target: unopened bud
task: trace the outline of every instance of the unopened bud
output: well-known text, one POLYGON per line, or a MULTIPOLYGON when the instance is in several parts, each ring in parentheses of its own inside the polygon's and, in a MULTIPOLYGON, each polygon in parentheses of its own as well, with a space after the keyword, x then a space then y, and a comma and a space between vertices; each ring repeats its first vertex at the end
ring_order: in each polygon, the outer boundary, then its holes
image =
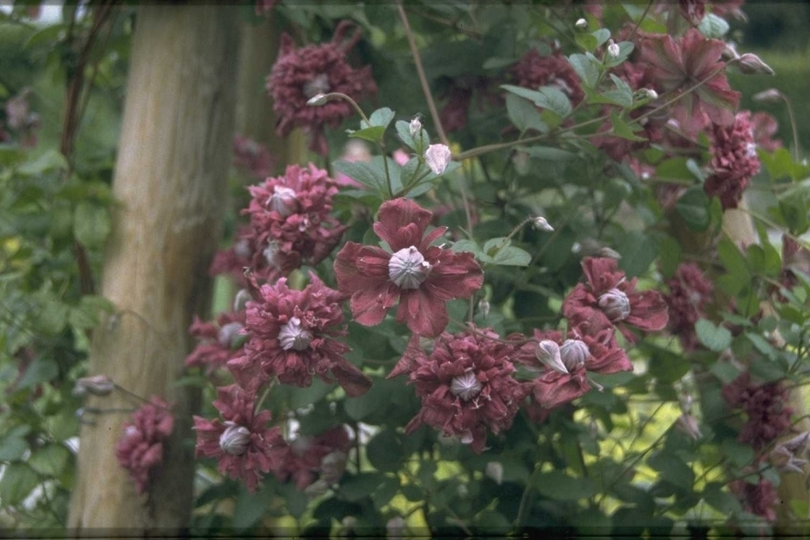
POLYGON ((599 297, 598 304, 603 313, 607 316, 610 321, 615 323, 624 320, 630 315, 631 309, 631 305, 629 299, 625 293, 617 288, 613 288, 599 297))
POLYGON ((536 358, 544 365, 550 369, 559 373, 567 374, 568 370, 562 360, 560 347, 556 342, 549 340, 543 340, 538 343, 535 353, 536 358))
POLYGON ((329 489, 331 487, 329 483, 325 482, 323 479, 319 479, 308 486, 302 491, 307 497, 314 498, 322 495, 326 493, 329 489))
POLYGON ((328 99, 325 94, 319 93, 321 94, 317 94, 308 100, 306 103, 307 106, 321 106, 327 103, 328 99))
POLYGON ((419 117, 415 116, 409 123, 409 132, 411 137, 415 138, 421 136, 422 125, 419 117))
POLYGON ((246 303, 252 299, 250 292, 246 289, 240 289, 235 296, 233 304, 233 312, 239 312, 246 308, 246 303))
POLYGON ((503 480, 503 465, 499 462, 488 462, 485 471, 485 475, 490 478, 496 482, 496 484, 501 485, 503 480))
POLYGON ((738 62, 740 70, 743 74, 754 75, 775 75, 774 70, 764 62, 756 55, 751 53, 745 53, 740 58, 738 62))
POLYGON ((596 252, 596 256, 604 258, 609 258, 617 260, 621 260, 621 255, 616 251, 609 247, 600 247, 596 252))
POLYGON ((810 431, 806 431, 797 436, 785 441, 782 445, 795 455, 804 455, 807 451, 808 447, 808 443, 810 443, 810 431))
POLYGON ((531 219, 535 228, 539 230, 549 232, 553 232, 554 228, 549 224, 546 218, 541 216, 538 216, 531 219))
POLYGON ((729 61, 738 59, 741 56, 737 53, 736 49, 732 43, 726 43, 724 49, 721 54, 721 59, 728 62, 729 61))
POLYGON ((488 316, 490 312, 490 306, 489 302, 485 299, 481 299, 478 304, 478 309, 484 319, 486 319, 488 316))
POLYGON ((580 340, 574 339, 566 339, 560 349, 560 353, 562 362, 569 372, 574 370, 583 365, 590 356, 590 351, 586 343, 580 340))
POLYGON ((654 100, 659 97, 657 93, 654 89, 646 88, 642 88, 638 90, 638 99, 647 99, 654 100))
POLYGON ((616 58, 618 57, 620 53, 620 49, 619 45, 615 43, 612 39, 609 39, 609 44, 607 48, 608 53, 611 57, 616 58))
POLYGON ((446 145, 440 144, 430 145, 424 155, 426 163, 433 173, 439 175, 445 171, 451 160, 452 154, 450 150, 446 145))
POLYGON ((755 101, 765 103, 777 103, 783 99, 783 95, 778 89, 774 88, 768 89, 753 95, 752 98, 755 101))
POLYGON ((807 463, 806 459, 797 458, 793 452, 784 445, 780 444, 769 453, 768 458, 772 465, 778 470, 782 472, 793 472, 803 474, 804 472, 803 468, 807 463))
POLYGON ((230 422, 230 424, 221 435, 219 441, 221 449, 227 454, 239 456, 244 455, 247 451, 251 441, 251 431, 247 428, 230 422))
POLYGON ((348 455, 344 452, 337 450, 326 455, 321 461, 321 479, 329 485, 332 485, 338 482, 338 481, 345 471, 348 458, 348 455))
POLYGON ((685 414, 690 414, 693 402, 693 397, 689 394, 684 394, 679 397, 679 402, 681 410, 685 414))
POLYGON ((676 428, 695 441, 701 438, 702 436, 697 420, 695 417, 688 414, 682 414, 676 421, 676 428))
POLYGON ((575 26, 578 30, 583 30, 587 28, 588 24, 587 20, 583 18, 581 18, 576 21, 575 26))
POLYGON ((107 396, 114 390, 115 386, 114 382, 107 375, 95 375, 97 376, 84 377, 77 380, 72 393, 75 396, 82 396, 88 394, 99 396, 107 396))

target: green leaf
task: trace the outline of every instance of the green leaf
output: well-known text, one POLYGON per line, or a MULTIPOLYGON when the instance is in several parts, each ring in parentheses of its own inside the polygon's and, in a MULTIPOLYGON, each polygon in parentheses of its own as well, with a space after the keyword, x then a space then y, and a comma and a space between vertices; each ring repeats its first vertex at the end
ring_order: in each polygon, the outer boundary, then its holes
POLYGON ((713 482, 706 485, 703 492, 703 497, 707 504, 724 514, 736 513, 742 511, 742 507, 739 501, 729 493, 723 490, 723 484, 717 482, 713 482))
POLYGON ((594 51, 598 46, 598 39, 594 35, 586 33, 576 34, 575 39, 576 43, 584 50, 590 52, 594 51))
POLYGON ((393 119, 395 115, 394 111, 387 107, 383 107, 374 111, 369 118, 370 125, 376 127, 382 127, 384 131, 393 119))
POLYGON ((722 441, 720 449, 723 455, 730 459, 732 463, 739 467, 742 467, 750 463, 754 457, 754 452, 750 445, 740 443, 734 439, 728 438, 722 441))
POLYGON ((342 160, 338 160, 333 163, 334 170, 341 173, 374 190, 379 191, 383 191, 386 181, 384 168, 379 168, 374 166, 369 162, 350 162, 342 160))
POLYGON ((531 263, 532 257, 529 253, 522 249, 514 246, 506 246, 498 251, 494 258, 494 264, 505 266, 527 266, 531 263))
MULTIPOLYGON (((646 138, 635 135, 633 131, 633 127, 622 119, 620 115, 613 111, 611 114, 611 122, 613 134, 619 137, 632 141, 646 141, 646 138)), ((632 97, 630 97, 631 103, 632 101, 632 97)))
POLYGON ((366 454, 370 462, 378 471, 385 472, 396 472, 399 468, 405 456, 403 450, 402 442, 399 437, 394 431, 389 429, 382 431, 373 438, 368 444, 366 448, 366 454))
POLYGON ((524 132, 530 128, 543 134, 548 131, 548 127, 542 120, 539 112, 535 106, 525 99, 509 93, 506 98, 507 113, 511 122, 517 127, 520 132, 524 132))
POLYGON ((23 46, 24 49, 28 49, 37 47, 41 45, 47 45, 53 48, 60 40, 60 36, 65 30, 66 26, 62 24, 55 24, 51 25, 48 25, 31 34, 31 35, 23 46))
POLYGON ((264 487, 253 495, 243 488, 236 500, 233 510, 233 527, 237 529, 245 529, 254 525, 264 514, 268 512, 269 506, 273 498, 273 491, 264 487))
POLYGON ((348 135, 350 139, 351 138, 357 138, 369 141, 375 143, 379 141, 384 134, 385 131, 385 127, 377 126, 373 126, 371 127, 354 131, 350 131, 348 135))
POLYGON ((89 202, 82 202, 77 205, 74 215, 74 234, 77 240, 84 245, 91 248, 102 247, 111 230, 111 223, 109 213, 105 207, 89 202))
POLYGON ((617 247, 617 251, 622 255, 619 264, 620 268, 624 270, 628 278, 635 277, 645 272, 658 255, 658 247, 654 239, 640 231, 631 231, 625 235, 621 244, 617 247))
POLYGON ((605 59, 604 65, 608 68, 617 66, 623 62, 627 59, 634 49, 633 43, 628 41, 623 42, 619 42, 617 45, 619 46, 619 53, 615 58, 608 54, 605 59))
POLYGON ((289 405, 291 409, 298 409, 306 407, 317 402, 330 393, 335 388, 335 384, 327 384, 318 379, 313 379, 311 386, 304 388, 291 388, 291 392, 289 400, 289 405))
MULTIPOLYGON (((599 76, 599 69, 596 63, 589 57, 583 54, 573 54, 568 57, 569 62, 585 87, 592 88, 595 86, 599 76)), ((580 34, 584 36, 588 34, 580 34)))
POLYGON ((695 324, 695 331, 700 342, 709 349, 715 352, 721 352, 729 348, 731 344, 732 338, 731 332, 727 329, 716 325, 710 321, 705 319, 700 319, 695 324))
POLYGON ((430 144, 430 139, 428 133, 423 128, 417 140, 410 135, 410 126, 409 122, 401 121, 397 121, 395 127, 400 140, 407 146, 415 151, 418 155, 422 155, 430 144))
POLYGON ((677 210, 686 223, 689 228, 695 231, 701 232, 706 230, 710 224, 709 199, 706 195, 702 186, 695 186, 690 188, 680 197, 675 206, 677 210))
POLYGON ((524 88, 511 85, 501 85, 502 88, 516 95, 530 100, 539 107, 550 110, 562 118, 567 116, 572 112, 572 107, 569 99, 563 92, 556 88, 548 86, 542 87, 538 90, 531 90, 524 88))
POLYGON ((688 490, 692 489, 695 479, 694 473, 688 465, 675 455, 663 452, 658 452, 648 459, 648 465, 661 473, 661 477, 666 480, 677 486, 688 490))
POLYGON ((72 455, 69 450, 60 444, 51 444, 34 452, 28 462, 29 466, 37 472, 46 476, 59 476, 65 469, 72 455))
POLYGON ((22 463, 12 463, 6 467, 0 480, 0 499, 4 506, 13 506, 22 502, 39 483, 39 479, 36 473, 29 467, 22 463))
POLYGON ((601 46, 607 42, 611 35, 610 31, 605 28, 601 28, 596 30, 591 34, 597 39, 597 47, 601 46))
POLYGON ((16 171, 20 174, 30 176, 36 176, 48 171, 55 170, 64 170, 68 168, 68 163, 64 156, 56 150, 52 149, 44 153, 33 161, 29 161, 20 166, 16 171))
POLYGON ((807 230, 810 223, 810 217, 804 193, 798 192, 796 193, 791 193, 790 196, 782 196, 779 200, 779 209, 791 233, 798 235, 802 234, 807 230))
POLYGON ((374 505, 378 510, 387 505, 400 489, 400 479, 396 476, 385 476, 381 484, 376 488, 371 496, 374 505))
POLYGON ((344 409, 351 419, 359 421, 374 413, 387 404, 387 400, 390 395, 390 386, 391 382, 384 379, 374 379, 374 382, 368 392, 361 396, 356 398, 348 398, 344 403, 344 409))
POLYGON ((477 256, 483 253, 481 248, 474 240, 468 239, 463 239, 454 243, 450 250, 457 252, 469 252, 474 254, 477 256))
POLYGON ((26 368, 25 373, 17 385, 17 389, 25 389, 51 380, 57 377, 59 373, 58 365, 53 359, 45 359, 38 357, 26 368))
POLYGON ((7 436, 0 440, 0 461, 16 461, 21 459, 28 448, 28 443, 20 437, 11 435, 13 436, 7 436))
POLYGON ((712 39, 721 39, 729 30, 729 24, 722 18, 714 14, 708 12, 699 24, 697 29, 706 37, 712 39))
POLYGON ((555 470, 538 475, 533 482, 535 487, 540 494, 547 498, 563 501, 575 501, 584 498, 588 498, 592 496, 596 493, 596 485, 590 478, 576 478, 569 476, 563 472, 555 470))
POLYGON ((386 478, 382 473, 362 473, 352 476, 348 476, 340 485, 338 492, 343 499, 354 502, 370 495, 384 482, 386 478))
POLYGON ((482 65, 482 69, 487 70, 494 69, 498 69, 512 65, 516 62, 516 58, 509 58, 493 57, 486 60, 482 65))

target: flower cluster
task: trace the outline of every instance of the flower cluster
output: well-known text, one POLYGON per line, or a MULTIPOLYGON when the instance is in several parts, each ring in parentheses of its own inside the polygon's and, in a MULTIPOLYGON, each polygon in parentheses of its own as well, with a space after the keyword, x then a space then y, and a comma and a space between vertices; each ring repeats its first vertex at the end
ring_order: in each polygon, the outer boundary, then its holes
POLYGON ((372 225, 375 233, 389 245, 391 252, 378 247, 349 242, 337 253, 334 268, 340 291, 351 296, 350 308, 355 321, 366 326, 380 324, 389 308, 398 303, 396 321, 405 323, 413 333, 429 337, 439 336, 449 322, 446 305, 447 300, 469 297, 483 285, 483 272, 470 253, 457 253, 432 244, 446 233, 446 227, 439 227, 425 233, 433 214, 409 199, 396 199, 382 204, 379 213, 379 220, 372 225))
POLYGON ((225 367, 228 361, 242 355, 245 338, 241 331, 245 324, 246 314, 244 310, 236 313, 223 313, 218 316, 215 323, 201 321, 197 315, 189 329, 189 334, 200 342, 187 357, 184 364, 188 367, 201 367, 205 368, 206 373, 210 374, 219 368, 225 367))
POLYGON ((288 450, 284 459, 274 473, 282 481, 292 480, 298 489, 310 493, 321 492, 326 490, 338 481, 344 472, 351 444, 348 432, 342 424, 316 436, 305 436, 299 435, 288 444, 288 450))
POLYGON ((563 313, 573 327, 582 335, 596 336, 604 329, 618 328, 630 343, 635 342, 636 338, 628 328, 633 327, 646 332, 663 330, 668 320, 667 306, 661 294, 656 291, 636 292, 636 279, 627 280, 623 272, 619 271, 617 261, 611 258, 595 258, 587 257, 581 262, 588 283, 578 284, 568 295, 563 304, 563 313))
POLYGON ((694 327, 697 320, 706 315, 705 310, 710 301, 713 288, 711 281, 706 278, 698 266, 693 263, 682 263, 677 268, 674 277, 668 281, 669 293, 665 298, 669 309, 669 324, 671 332, 678 336, 684 349, 688 351, 694 350, 698 345, 694 327))
POLYGON ((783 384, 779 382, 772 382, 761 384, 757 384, 752 381, 749 373, 745 372, 722 388, 722 396, 731 407, 741 409, 746 415, 746 419, 738 438, 740 442, 748 443, 757 451, 761 450, 777 438, 784 434, 790 428, 790 418, 793 411, 790 407, 786 406, 788 393, 783 384))
POLYGON ((254 398, 236 385, 217 388, 218 399, 212 403, 219 410, 224 421, 217 419, 212 421, 198 416, 194 416, 194 427, 198 435, 196 450, 196 457, 212 457, 217 459, 220 473, 229 475, 232 479, 242 479, 250 491, 255 492, 262 475, 280 466, 284 459, 287 448, 278 427, 267 428, 267 424, 271 418, 270 411, 254 412, 254 398))
POLYGON ((711 149, 712 157, 710 165, 712 173, 705 181, 704 188, 708 196, 718 196, 724 209, 736 208, 750 180, 760 169, 760 164, 756 151, 756 146, 751 121, 751 115, 749 111, 743 111, 736 115, 734 122, 728 126, 713 125, 711 149))
POLYGON ((248 302, 245 331, 249 337, 244 356, 229 361, 227 365, 238 383, 252 394, 265 382, 275 375, 281 383, 304 387, 311 385, 313 374, 326 381, 336 380, 350 396, 362 395, 369 387, 372 381, 342 356, 350 349, 336 338, 346 335, 341 303, 345 298, 341 293, 327 287, 314 274, 310 274, 311 283, 302 291, 288 288, 286 278, 280 278, 274 286, 263 285, 259 292, 260 299, 248 302))
POLYGON ((774 521, 776 518, 776 507, 780 504, 780 500, 777 491, 772 482, 760 475, 759 476, 757 483, 750 483, 747 479, 735 480, 729 484, 730 490, 743 502, 743 509, 747 512, 764 518, 769 521, 774 521))
MULTIPOLYGON (((339 242, 345 229, 331 214, 333 197, 338 190, 334 182, 325 172, 311 164, 305 168, 294 165, 288 166, 284 176, 269 178, 262 184, 248 188, 252 198, 245 212, 250 218, 250 229, 240 236, 232 253, 227 259, 231 266, 243 260, 245 253, 250 253, 250 268, 256 277, 270 281, 285 275, 304 264, 316 265, 330 254, 339 242)), ((219 259, 220 267, 227 267, 226 259, 219 259)))
POLYGON ((133 413, 131 421, 125 424, 123 432, 115 448, 116 456, 121 466, 128 471, 138 493, 144 493, 148 484, 150 472, 161 463, 163 459, 164 441, 170 437, 174 428, 174 418, 169 409, 169 404, 157 397, 153 397, 149 402, 133 413))
POLYGON ((388 378, 407 372, 409 384, 415 385, 417 395, 422 399, 422 410, 406 425, 406 433, 410 434, 424 423, 450 436, 455 436, 478 453, 484 450, 488 430, 496 434, 509 428, 524 396, 522 385, 513 376, 516 370, 509 358, 515 354, 514 347, 500 343, 497 335, 489 329, 477 329, 471 325, 467 331, 454 335, 443 333, 435 340, 433 351, 428 355, 419 347, 419 337, 412 338, 405 353, 388 378))
POLYGON ((326 156, 327 148, 323 129, 325 125, 335 129, 343 120, 355 114, 352 106, 344 100, 332 100, 320 107, 308 107, 307 102, 316 95, 334 92, 344 94, 356 100, 365 95, 376 93, 377 89, 369 68, 353 69, 346 59, 347 53, 359 40, 359 28, 347 42, 341 43, 349 30, 355 24, 348 21, 341 21, 336 28, 332 42, 296 48, 291 37, 286 34, 282 35, 279 56, 267 79, 267 89, 274 101, 274 110, 278 116, 277 131, 280 136, 287 136, 294 127, 303 127, 311 136, 310 148, 326 156))

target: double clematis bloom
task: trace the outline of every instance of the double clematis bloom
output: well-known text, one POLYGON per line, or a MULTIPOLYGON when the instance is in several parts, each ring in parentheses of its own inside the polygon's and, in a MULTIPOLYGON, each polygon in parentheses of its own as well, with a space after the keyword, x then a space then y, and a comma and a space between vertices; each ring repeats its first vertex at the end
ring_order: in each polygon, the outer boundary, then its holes
POLYGON ((348 242, 336 256, 334 270, 341 291, 351 296, 351 312, 358 323, 368 326, 380 324, 389 308, 399 302, 396 318, 399 323, 404 321, 412 332, 427 337, 437 337, 448 324, 446 302, 451 299, 468 298, 483 285, 483 272, 470 253, 458 253, 431 244, 445 233, 447 227, 439 227, 425 234, 433 214, 409 199, 396 199, 382 204, 379 213, 379 221, 373 224, 374 232, 389 245, 391 253, 379 247, 348 242))
POLYGON ((351 445, 351 441, 346 428, 341 425, 313 437, 299 435, 288 444, 288 451, 283 461, 274 472, 279 479, 283 481, 291 479, 299 490, 305 490, 317 482, 327 489, 337 482, 344 471, 351 445))
POLYGON ((327 152, 327 142, 323 132, 324 126, 335 128, 344 120, 354 115, 355 111, 350 103, 342 99, 331 100, 320 106, 307 106, 307 102, 316 96, 333 92, 345 94, 357 101, 365 95, 376 93, 377 89, 369 67, 353 69, 348 62, 347 54, 360 38, 359 29, 351 21, 341 21, 336 28, 332 41, 324 44, 295 48, 292 38, 286 34, 282 34, 279 56, 267 79, 267 89, 274 102, 274 110, 278 116, 277 133, 283 137, 289 134, 294 127, 302 127, 310 136, 310 148, 325 156, 327 152), (356 30, 344 44, 343 39, 353 26, 356 30))
POLYGON ((237 385, 217 388, 218 399, 212 403, 220 412, 224 422, 218 419, 210 420, 194 415, 194 428, 197 432, 196 457, 210 457, 218 459, 218 469, 221 474, 227 474, 230 478, 243 480, 251 492, 255 492, 262 475, 280 466, 288 449, 278 427, 267 428, 267 424, 271 418, 271 413, 266 410, 256 413, 254 409, 254 396, 249 395, 237 385))
POLYGON ((683 95, 672 107, 672 115, 687 134, 694 134, 711 123, 727 126, 734 122, 734 114, 739 104, 740 94, 730 88, 723 69, 725 64, 720 60, 726 44, 720 40, 705 38, 697 29, 689 29, 686 34, 677 39, 665 34, 645 34, 641 40, 641 54, 640 61, 648 65, 648 76, 650 80, 656 81, 667 94, 667 98, 683 95), (690 90, 705 79, 703 84, 694 90, 690 90))
POLYGON ((123 433, 116 446, 115 450, 116 456, 121 466, 128 471, 131 478, 135 483, 136 491, 142 493, 146 492, 150 472, 162 462, 164 443, 170 436, 174 427, 174 419, 169 409, 169 404, 157 397, 152 397, 151 401, 134 412, 129 423, 125 424, 123 433))
POLYGON ((712 140, 710 148, 712 155, 710 166, 713 173, 705 180, 704 189, 708 196, 717 196, 720 200, 724 209, 736 208, 751 178, 760 171, 760 163, 757 153, 750 111, 743 111, 736 115, 734 122, 728 126, 714 125, 712 133, 712 140))
POLYGON ((509 359, 515 354, 516 348, 498 341, 498 335, 488 329, 479 330, 471 326, 469 330, 455 335, 443 332, 435 341, 433 351, 428 355, 421 349, 418 336, 413 336, 405 353, 387 378, 407 372, 409 384, 415 385, 417 395, 422 399, 422 410, 406 425, 406 433, 410 434, 425 423, 448 436, 457 436, 478 454, 484 450, 488 430, 496 434, 509 429, 524 397, 523 386, 512 376, 517 370, 509 359))
POLYGON ((290 290, 286 278, 280 278, 274 286, 265 284, 260 288, 258 301, 248 301, 245 331, 249 337, 243 357, 229 361, 227 366, 241 386, 252 393, 273 376, 277 376, 281 383, 304 387, 311 385, 313 375, 329 383, 335 378, 349 396, 355 397, 363 394, 371 386, 371 380, 342 356, 351 349, 336 339, 346 335, 344 320, 341 305, 345 298, 341 293, 329 288, 314 274, 310 274, 310 284, 303 290, 290 290))
POLYGON ((247 209, 242 211, 250 216, 251 235, 238 238, 243 245, 242 250, 252 251, 250 257, 250 267, 256 276, 270 281, 286 274, 304 264, 316 265, 330 254, 339 242, 345 229, 330 213, 332 209, 332 197, 339 191, 335 183, 325 172, 311 164, 305 168, 294 165, 288 166, 284 176, 269 178, 263 183, 249 188, 252 198, 247 209))
POLYGON ((644 331, 657 331, 663 329, 668 321, 667 305, 660 293, 656 291, 635 292, 637 279, 627 280, 624 273, 619 271, 616 259, 586 257, 581 263, 587 279, 587 284, 578 284, 567 296, 562 307, 564 316, 569 319, 571 326, 581 334, 594 336, 606 328, 618 328, 630 342, 636 342, 636 337, 630 332, 628 325, 644 331))
POLYGON ((231 313, 223 313, 218 316, 216 322, 204 322, 197 315, 189 329, 189 334, 200 342, 186 358, 185 363, 186 367, 203 367, 208 375, 218 368, 225 367, 229 360, 242 356, 245 337, 241 332, 244 327, 246 316, 246 311, 231 313))
MULTIPOLYGON (((625 352, 616 342, 612 329, 604 328, 594 335, 581 335, 570 331, 566 340, 560 331, 543 332, 535 330, 533 340, 522 346, 516 360, 531 370, 542 371, 541 375, 527 384, 527 390, 532 400, 543 409, 549 410, 571 401, 587 393, 592 386, 587 377, 588 372, 603 374, 632 371, 633 367, 625 352)), ((536 411, 532 416, 539 416, 536 411)))
POLYGON ((788 391, 780 381, 757 384, 751 380, 750 372, 745 372, 734 380, 723 387, 721 392, 724 399, 731 407, 741 409, 747 417, 738 437, 739 442, 750 444, 757 451, 761 450, 790 429, 793 410, 787 406, 788 400, 788 391))
POLYGON ((584 93, 581 87, 579 78, 564 55, 558 52, 543 57, 536 49, 530 49, 511 70, 516 79, 519 86, 535 90, 543 86, 555 87, 567 96, 573 105, 577 105, 584 97, 584 93))

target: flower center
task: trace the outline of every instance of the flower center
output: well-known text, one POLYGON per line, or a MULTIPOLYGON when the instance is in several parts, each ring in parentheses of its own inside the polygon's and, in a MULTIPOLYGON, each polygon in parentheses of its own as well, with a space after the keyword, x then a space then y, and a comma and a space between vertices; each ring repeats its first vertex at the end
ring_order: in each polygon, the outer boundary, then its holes
POLYGON ((430 273, 431 265, 425 261, 424 256, 413 246, 402 249, 393 254, 389 262, 389 277, 397 286, 403 289, 417 289, 430 273))
POLYGON ((282 186, 275 186, 273 195, 269 197, 266 204, 270 210, 278 213, 285 218, 294 212, 296 200, 297 200, 296 193, 293 189, 282 186))
POLYGON ((451 380, 450 390, 452 394, 459 397, 465 401, 469 401, 480 393, 482 387, 481 383, 473 372, 471 371, 455 377, 451 380))
POLYGON ((233 455, 240 456, 246 453, 250 442, 250 431, 245 427, 234 424, 231 422, 226 422, 226 424, 230 424, 225 430, 220 437, 220 447, 225 453, 233 455))
POLYGON ((329 92, 330 88, 328 75, 321 73, 303 85, 303 92, 306 98, 309 99, 319 94, 324 94, 329 92))
POLYGON ((281 327, 278 338, 283 350, 288 350, 292 349, 297 351, 301 351, 308 348, 313 338, 312 333, 301 326, 301 320, 296 317, 292 317, 289 321, 281 327))
POLYGON ((239 337, 238 333, 243 327, 239 322, 231 322, 220 328, 218 335, 218 342, 224 346, 231 347, 235 339, 239 337))
POLYGON ((613 322, 617 322, 625 319, 630 315, 631 307, 629 299, 625 293, 615 288, 614 288, 599 297, 598 304, 605 315, 613 322))
POLYGON ((582 341, 574 339, 567 339, 560 348, 560 356, 563 364, 569 372, 584 364, 590 355, 589 347, 582 341))

